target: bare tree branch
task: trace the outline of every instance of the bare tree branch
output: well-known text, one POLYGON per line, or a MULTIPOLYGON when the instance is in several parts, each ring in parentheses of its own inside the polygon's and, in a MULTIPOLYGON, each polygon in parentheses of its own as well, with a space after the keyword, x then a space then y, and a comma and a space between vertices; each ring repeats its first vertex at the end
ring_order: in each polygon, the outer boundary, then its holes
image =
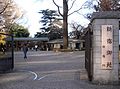
POLYGON ((7 28, 4 30, 9 31, 13 23, 15 23, 15 21, 19 20, 22 16, 20 9, 17 7, 16 3, 12 0, 3 0, 5 1, 1 2, 2 5, 1 6, 3 9, 2 8, 0 13, 3 19, 4 19, 4 23, 3 23, 5 27, 3 28, 7 28))
POLYGON ((74 13, 80 11, 82 8, 86 9, 84 8, 89 8, 87 7, 89 6, 85 7, 87 5, 84 5, 88 3, 88 1, 86 1, 79 9, 75 10, 69 14, 67 15, 69 16, 73 14, 74 13))
POLYGON ((63 13, 62 15, 60 11, 60 6, 56 4, 57 3, 53 0, 52 0, 55 5, 56 5, 58 9, 58 13, 63 17, 63 13))
POLYGON ((85 18, 90 21, 91 17, 80 13, 78 12, 77 11, 78 14, 83 16, 85 18))
POLYGON ((4 7, 2 11, 0 11, 0 15, 1 14, 5 11, 9 4, 8 2, 4 7))
POLYGON ((75 22, 73 22, 69 25, 72 27, 73 31, 70 33, 72 33, 71 37, 72 36, 77 39, 78 39, 82 36, 81 35, 83 32, 84 27, 81 25, 75 22))
POLYGON ((80 8, 79 9, 74 11, 67 15, 69 16, 74 13, 77 12, 82 9, 82 7, 80 8))
POLYGON ((76 1, 77 0, 74 0, 72 3, 72 4, 68 11, 72 9, 73 6, 76 1))

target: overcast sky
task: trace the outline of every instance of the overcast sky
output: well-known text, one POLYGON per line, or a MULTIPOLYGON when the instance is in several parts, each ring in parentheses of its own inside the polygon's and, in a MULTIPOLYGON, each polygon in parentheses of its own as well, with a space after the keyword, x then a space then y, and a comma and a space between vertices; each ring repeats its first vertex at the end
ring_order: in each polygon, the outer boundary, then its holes
MULTIPOLYGON (((38 12, 38 11, 48 9, 53 10, 57 10, 57 7, 53 4, 52 0, 15 0, 15 1, 19 6, 23 11, 24 9, 25 15, 26 19, 25 20, 24 19, 25 23, 27 18, 27 21, 26 26, 28 27, 30 34, 30 36, 34 37, 34 34, 39 31, 40 31, 39 29, 41 26, 39 22, 41 18, 41 16, 38 12)), ((85 25, 87 25, 89 23, 88 20, 86 20, 83 16, 76 13, 70 16, 69 17, 68 23, 70 23, 74 21, 75 22, 77 22, 84 26, 85 25)), ((79 8, 86 0, 76 0, 76 2, 72 10, 71 11, 71 12, 79 8)), ((62 6, 62 1, 64 0, 55 0, 57 3, 58 4, 61 6, 62 6)), ((81 9, 81 13, 85 13, 87 11, 82 11, 81 9)), ((70 27, 69 29, 69 33, 71 31, 70 27)), ((70 2, 69 5, 71 4, 70 2)), ((23 24, 25 24, 24 22, 23 24)))

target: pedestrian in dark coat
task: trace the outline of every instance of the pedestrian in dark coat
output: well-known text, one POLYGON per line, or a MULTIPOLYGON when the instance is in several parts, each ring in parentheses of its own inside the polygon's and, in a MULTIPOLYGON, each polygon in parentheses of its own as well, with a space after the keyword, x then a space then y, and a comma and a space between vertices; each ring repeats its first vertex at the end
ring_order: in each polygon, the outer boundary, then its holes
POLYGON ((24 59, 27 58, 27 53, 28 49, 27 44, 24 44, 23 49, 24 55, 24 59))

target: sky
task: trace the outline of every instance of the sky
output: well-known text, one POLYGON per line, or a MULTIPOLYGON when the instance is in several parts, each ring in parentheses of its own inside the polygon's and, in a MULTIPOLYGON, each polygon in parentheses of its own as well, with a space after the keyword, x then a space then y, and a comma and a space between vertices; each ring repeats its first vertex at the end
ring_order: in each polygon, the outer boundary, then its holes
MULTIPOLYGON (((50 9, 51 10, 57 10, 57 7, 53 4, 52 0, 14 0, 18 5, 21 10, 24 11, 25 15, 24 13, 24 20, 20 21, 20 23, 27 27, 30 33, 30 36, 33 37, 35 36, 33 35, 37 33, 35 32, 39 32, 40 30, 39 28, 41 27, 41 23, 38 22, 42 19, 41 18, 42 15, 38 13, 40 10, 50 9)), ((72 22, 77 22, 83 26, 88 26, 86 25, 90 22, 88 20, 83 17, 83 16, 76 13, 73 14, 68 17, 68 24, 72 22)), ((72 9, 71 8, 71 12, 78 9, 86 0, 76 0, 76 2, 72 9)), ((64 0, 55 0, 56 3, 62 7, 62 1, 64 0)), ((79 12, 84 13, 87 11, 82 10, 79 12)), ((70 27, 69 28, 68 32, 72 31, 70 27)), ((71 3, 68 4, 71 5, 71 3)), ((62 9, 61 12, 62 14, 62 9)))

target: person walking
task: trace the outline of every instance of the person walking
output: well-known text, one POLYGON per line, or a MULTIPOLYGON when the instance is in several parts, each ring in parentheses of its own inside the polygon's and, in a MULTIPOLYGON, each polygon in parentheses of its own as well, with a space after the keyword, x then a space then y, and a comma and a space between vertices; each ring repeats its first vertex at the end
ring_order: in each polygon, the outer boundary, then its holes
POLYGON ((25 59, 27 59, 27 53, 28 49, 27 44, 24 44, 23 48, 24 58, 25 59))
POLYGON ((38 46, 38 45, 35 45, 35 49, 37 52, 38 46))

